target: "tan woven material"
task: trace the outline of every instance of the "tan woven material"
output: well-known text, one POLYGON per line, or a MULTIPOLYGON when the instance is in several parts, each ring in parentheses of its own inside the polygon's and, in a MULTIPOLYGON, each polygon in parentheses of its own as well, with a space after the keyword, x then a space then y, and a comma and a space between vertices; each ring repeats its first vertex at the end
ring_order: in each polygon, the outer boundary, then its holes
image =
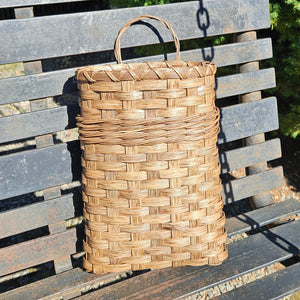
MULTIPOLYGON (((220 264, 227 256, 225 221, 221 194, 220 167, 218 162, 217 135, 219 131, 219 112, 214 103, 215 97, 213 86, 216 68, 214 64, 206 62, 185 62, 177 60, 172 62, 121 64, 82 68, 77 71, 77 76, 80 92, 81 115, 77 117, 82 151, 82 176, 86 240, 83 247, 87 254, 84 260, 84 268, 95 273, 112 272, 187 265, 197 266, 206 264, 215 265, 220 264)), ((142 16, 124 25, 125 29, 137 20, 147 18, 162 19, 150 16, 142 16)), ((119 38, 116 43, 116 58, 121 61, 119 38)), ((177 50, 179 59, 179 45, 177 50)))

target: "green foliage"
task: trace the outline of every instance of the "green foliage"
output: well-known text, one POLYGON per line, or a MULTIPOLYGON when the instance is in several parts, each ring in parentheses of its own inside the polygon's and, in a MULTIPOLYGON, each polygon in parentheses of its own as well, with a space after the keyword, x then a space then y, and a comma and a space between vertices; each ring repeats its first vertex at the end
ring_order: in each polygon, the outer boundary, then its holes
POLYGON ((290 108, 288 112, 280 114, 280 130, 286 135, 288 135, 294 138, 296 138, 299 134, 300 136, 300 104, 299 102, 297 103, 292 103, 290 104, 290 108))
POLYGON ((296 138, 300 133, 300 86, 299 82, 300 68, 300 0, 270 0, 271 23, 273 44, 274 58, 270 61, 270 65, 276 67, 277 85, 276 92, 279 104, 280 120, 280 129, 283 134, 296 138))

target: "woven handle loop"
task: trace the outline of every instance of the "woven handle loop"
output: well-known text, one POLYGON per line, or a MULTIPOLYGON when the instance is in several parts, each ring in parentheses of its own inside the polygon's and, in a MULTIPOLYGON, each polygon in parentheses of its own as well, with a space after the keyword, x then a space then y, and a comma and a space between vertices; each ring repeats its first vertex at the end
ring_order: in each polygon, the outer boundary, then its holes
POLYGON ((115 44, 115 48, 114 53, 118 64, 122 63, 121 51, 120 46, 120 40, 125 31, 134 23, 143 19, 153 19, 157 20, 166 26, 169 30, 174 40, 176 49, 176 60, 180 60, 180 43, 178 38, 172 28, 166 21, 159 17, 148 15, 142 15, 125 24, 120 30, 117 38, 115 44))

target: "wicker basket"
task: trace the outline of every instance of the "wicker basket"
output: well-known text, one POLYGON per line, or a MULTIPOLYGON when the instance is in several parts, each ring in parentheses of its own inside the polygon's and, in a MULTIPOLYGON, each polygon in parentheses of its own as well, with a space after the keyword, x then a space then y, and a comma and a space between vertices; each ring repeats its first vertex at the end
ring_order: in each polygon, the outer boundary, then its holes
POLYGON ((82 151, 82 176, 86 240, 83 245, 86 255, 84 259, 84 268, 95 273, 112 272, 187 265, 197 266, 206 264, 218 265, 227 257, 225 218, 222 208, 223 204, 221 195, 220 168, 218 161, 217 137, 219 130, 219 110, 215 107, 214 78, 216 68, 214 64, 207 62, 184 62, 179 60, 179 41, 171 27, 161 18, 145 15, 132 20, 121 29, 115 45, 115 54, 119 64, 82 68, 77 71, 77 76, 80 92, 81 115, 77 117, 82 151), (121 64, 120 39, 125 30, 136 21, 149 18, 158 20, 167 26, 174 38, 177 52, 177 61, 125 64, 121 64))

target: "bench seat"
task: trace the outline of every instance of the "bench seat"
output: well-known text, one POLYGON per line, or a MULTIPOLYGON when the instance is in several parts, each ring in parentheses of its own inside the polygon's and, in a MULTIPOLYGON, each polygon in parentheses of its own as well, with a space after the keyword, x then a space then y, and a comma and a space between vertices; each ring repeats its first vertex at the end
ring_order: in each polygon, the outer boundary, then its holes
MULTIPOLYGON (((271 230, 266 228, 261 232, 251 235, 243 240, 229 244, 229 259, 223 265, 215 267, 181 268, 149 271, 140 275, 136 272, 99 275, 87 273, 78 268, 62 273, 3 294, 4 299, 31 299, 38 294, 40 298, 61 297, 68 299, 79 296, 83 293, 85 299, 93 299, 107 297, 104 299, 118 299, 125 296, 131 299, 155 296, 165 299, 186 296, 230 280, 276 262, 284 260, 299 252, 300 247, 299 240, 299 220, 271 230), (97 288, 113 283, 114 284, 90 294, 84 294, 89 289, 97 288), (260 251, 264 251, 264 247, 269 250, 267 256, 260 255, 260 251), (255 248, 251 247, 251 243, 255 244, 255 248), (274 244, 277 239, 278 243, 274 244)), ((300 202, 290 199, 285 201, 230 218, 225 221, 229 237, 245 232, 256 230, 281 219, 300 213, 300 202)))

